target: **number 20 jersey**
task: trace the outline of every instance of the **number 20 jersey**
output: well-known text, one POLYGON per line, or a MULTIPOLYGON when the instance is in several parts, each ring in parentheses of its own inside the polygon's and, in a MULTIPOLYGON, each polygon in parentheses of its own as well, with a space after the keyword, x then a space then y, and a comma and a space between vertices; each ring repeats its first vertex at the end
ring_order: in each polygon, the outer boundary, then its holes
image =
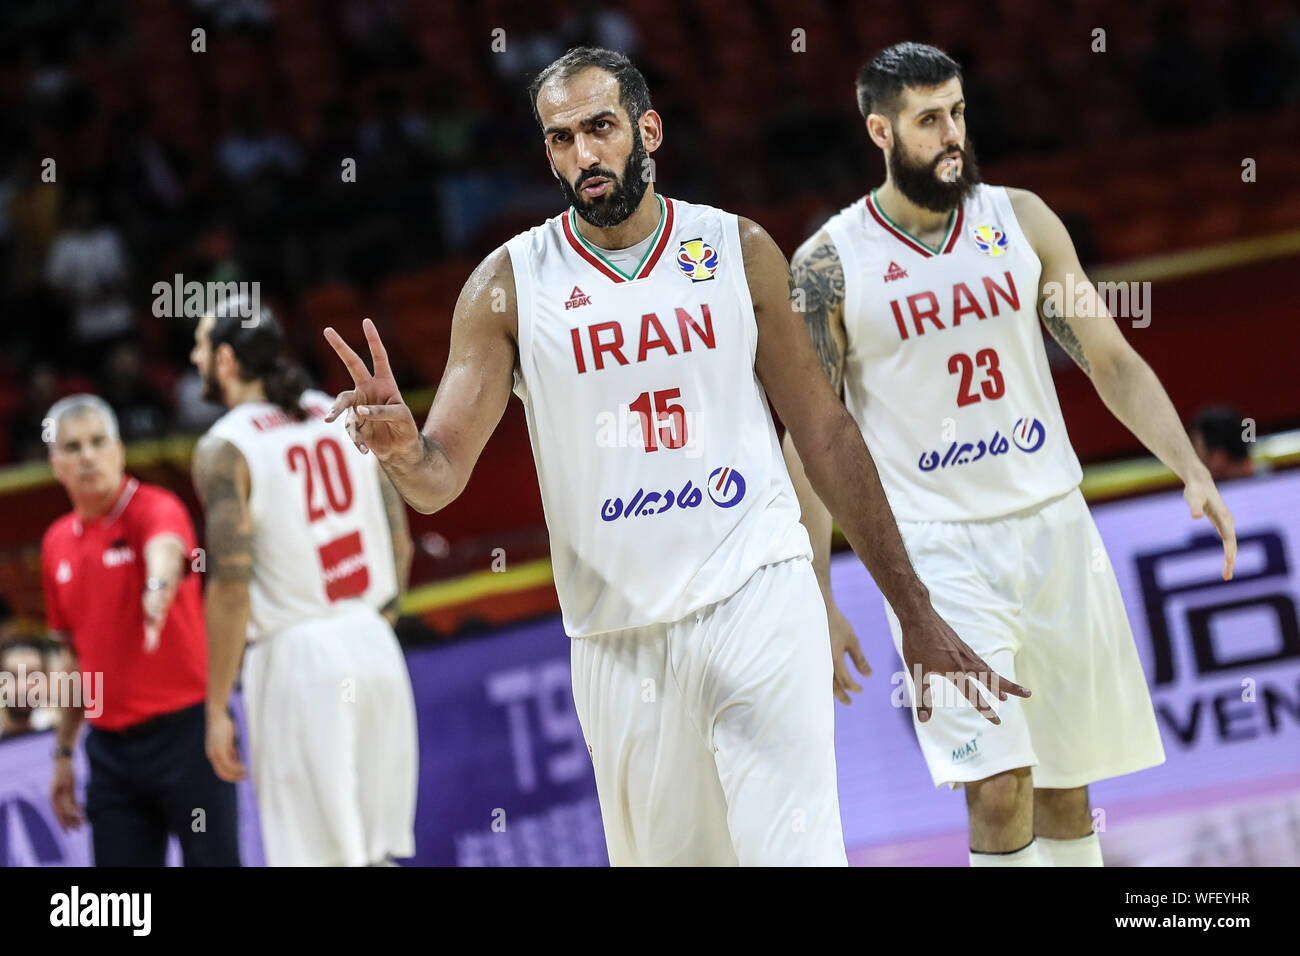
POLYGON ((624 273, 583 240, 571 210, 508 241, 517 293, 519 362, 514 389, 524 403, 551 546, 553 573, 567 634, 574 637, 679 620, 736 592, 759 567, 812 552, 755 366, 758 332, 746 278, 736 216, 714 208, 659 197, 661 218, 644 259, 632 273, 624 273))
POLYGON ((990 519, 1024 509, 1067 492, 1079 483, 1082 471, 1070 444, 1049 369, 1037 311, 1041 263, 1018 224, 1005 188, 980 184, 955 215, 940 250, 929 249, 891 223, 870 194, 840 212, 825 225, 842 263, 845 281, 845 403, 861 429, 897 519, 911 521, 956 521, 990 519))
POLYGON ((344 417, 328 424, 323 419, 334 400, 322 392, 307 390, 299 401, 308 417, 297 423, 275 404, 249 401, 232 408, 210 428, 208 435, 231 442, 249 465, 252 571, 250 586, 250 639, 265 638, 288 626, 342 613, 361 601, 379 610, 398 593, 392 541, 384 507, 377 460, 360 452, 346 433, 344 417))

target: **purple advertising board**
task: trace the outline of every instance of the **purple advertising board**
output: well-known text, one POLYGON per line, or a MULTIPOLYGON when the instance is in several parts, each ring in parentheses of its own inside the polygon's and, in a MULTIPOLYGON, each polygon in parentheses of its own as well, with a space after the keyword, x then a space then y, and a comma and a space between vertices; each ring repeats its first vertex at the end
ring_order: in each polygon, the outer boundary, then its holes
MULTIPOLYGON (((62 832, 54 815, 49 798, 54 762, 55 736, 53 730, 0 740, 0 866, 87 866, 93 864, 90 828, 85 823, 77 830, 62 832)), ((237 784, 238 830, 241 864, 247 866, 260 866, 264 864, 259 825, 251 777, 237 784)), ((78 804, 84 809, 88 769, 83 746, 79 745, 74 754, 78 804)), ((182 864, 178 840, 171 838, 167 852, 167 864, 172 867, 182 864)), ((241 738, 246 733, 242 707, 237 695, 232 707, 241 738)))
MULTIPOLYGON (((1300 600, 1300 472, 1226 483, 1220 490, 1234 515, 1240 550, 1233 581, 1221 580, 1222 546, 1206 520, 1193 521, 1179 491, 1094 507, 1092 511, 1118 581, 1151 692, 1167 760, 1160 767, 1098 783, 1089 789, 1097 828, 1109 863, 1189 865, 1199 863, 1300 864, 1300 638, 1297 631, 1297 604, 1300 600)), ((890 705, 901 669, 886 624, 880 595, 859 562, 846 554, 833 561, 832 586, 842 610, 852 622, 875 673, 851 707, 837 707, 837 754, 843 824, 851 862, 965 864, 968 856, 964 796, 934 787, 922 761, 908 713, 890 705)))
MULTIPOLYGON (((1095 507, 1093 512, 1119 583, 1150 688, 1168 760, 1158 767, 1090 787, 1095 820, 1109 864, 1295 864, 1300 862, 1300 496, 1300 472, 1229 483, 1221 489, 1235 516, 1241 549, 1234 581, 1220 580, 1221 546, 1206 522, 1193 522, 1177 492, 1095 507)), ((607 862, 590 760, 572 702, 568 643, 557 616, 407 656, 419 715, 420 783, 416 825, 416 865, 602 865, 607 862)), ((965 865, 967 840, 963 795, 934 787, 919 753, 908 710, 894 705, 900 674, 878 591, 854 554, 841 554, 832 561, 832 581, 840 606, 854 626, 875 673, 850 707, 836 706, 839 791, 846 844, 853 863, 965 865)), ((84 829, 75 839, 57 833, 48 805, 50 734, 0 744, 0 861, 25 864, 85 862, 88 852, 84 829)), ((248 786, 240 791, 244 862, 262 862, 248 786)))

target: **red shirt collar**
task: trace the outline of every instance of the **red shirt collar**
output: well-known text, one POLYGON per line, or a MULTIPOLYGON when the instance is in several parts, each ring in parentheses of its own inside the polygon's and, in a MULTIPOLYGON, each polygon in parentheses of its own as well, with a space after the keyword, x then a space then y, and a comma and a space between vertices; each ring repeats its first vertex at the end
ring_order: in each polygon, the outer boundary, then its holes
POLYGON ((88 527, 97 527, 110 524, 118 519, 129 503, 139 485, 138 480, 129 475, 125 475, 113 504, 101 514, 97 516, 84 521, 78 515, 74 520, 74 531, 80 537, 88 527))

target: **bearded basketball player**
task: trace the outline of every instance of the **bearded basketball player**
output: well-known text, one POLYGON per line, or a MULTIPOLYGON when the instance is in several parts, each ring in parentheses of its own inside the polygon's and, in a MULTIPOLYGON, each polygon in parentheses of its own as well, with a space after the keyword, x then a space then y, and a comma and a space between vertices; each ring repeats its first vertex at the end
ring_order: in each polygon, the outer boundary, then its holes
MULTIPOLYGON (((769 400, 789 427, 816 487, 900 618, 904 656, 925 671, 997 679, 936 613, 910 565, 861 433, 828 384, 792 296, 788 263, 763 228, 722 210, 663 197, 654 189, 648 155, 664 142, 664 126, 639 71, 623 54, 578 47, 542 70, 529 89, 548 161, 568 200, 563 213, 505 243, 473 271, 455 307, 449 361, 422 431, 403 402, 374 323, 364 322, 374 372, 330 329, 325 333, 356 382, 336 399, 330 418, 345 414, 357 447, 375 454, 407 502, 422 513, 435 513, 460 495, 513 390, 524 403, 550 537, 554 577, 572 652, 572 683, 577 713, 591 752, 610 862, 625 864, 846 864, 836 786, 829 639, 805 530, 769 412, 769 400), (600 434, 609 415, 636 422, 624 442, 600 434)), ((1003 680, 995 696, 1027 692, 1003 680)))
MULTIPOLYGON (((1108 408, 1181 479, 1192 518, 1207 517, 1224 540, 1223 578, 1231 577, 1236 550, 1233 520, 1156 376, 1124 338, 1082 270, 1069 236, 1058 217, 1031 191, 982 184, 967 133, 960 65, 934 47, 906 42, 883 51, 864 66, 856 82, 859 106, 871 139, 887 156, 886 182, 835 216, 795 253, 794 276, 824 370, 871 446, 908 552, 938 611, 995 670, 1035 689, 1032 699, 1008 699, 994 728, 960 697, 914 724, 934 783, 966 788, 972 865, 1102 865, 1100 846, 1091 824, 1087 784, 1161 764, 1165 758, 1151 702, 1113 570, 1078 486, 1082 471, 1070 444, 1050 374, 1038 317, 1091 380, 1108 408)), ((862 673, 870 673, 857 639, 835 602, 828 583, 831 516, 813 478, 821 464, 809 461, 795 436, 784 446, 814 548, 814 563, 829 615, 837 697, 861 690, 844 662, 846 652, 862 673)), ((925 700, 929 678, 917 682, 907 666, 913 699, 925 700)), ((885 608, 898 647, 900 621, 885 608)))

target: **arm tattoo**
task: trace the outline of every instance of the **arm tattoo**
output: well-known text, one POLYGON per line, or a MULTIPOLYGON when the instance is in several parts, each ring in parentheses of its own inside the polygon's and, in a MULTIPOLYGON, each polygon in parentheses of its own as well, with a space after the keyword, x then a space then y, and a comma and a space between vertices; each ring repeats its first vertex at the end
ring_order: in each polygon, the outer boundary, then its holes
POLYGON ((393 611, 397 609, 397 603, 408 588, 410 568, 413 555, 404 500, 387 475, 381 470, 379 474, 380 490, 393 547, 396 574, 398 583, 398 593, 391 602, 393 611))
POLYGON ((792 297, 799 306, 798 297, 802 294, 802 310, 819 358, 836 394, 840 394, 843 378, 844 353, 833 329, 833 321, 842 314, 845 296, 843 267, 833 244, 828 241, 816 246, 810 253, 796 254, 793 264, 793 275, 791 281, 792 297))
POLYGON ((1055 339, 1067 353, 1086 374, 1091 375, 1091 370, 1082 346, 1066 318, 1056 314, 1057 309, 1048 306, 1048 297, 1044 296, 1040 301, 1039 311, 1043 321, 1055 339))
POLYGON ((231 582, 247 582, 251 577, 252 557, 251 552, 252 520, 237 477, 243 457, 231 443, 218 439, 206 438, 196 447, 193 465, 195 486, 206 513, 207 571, 216 580, 231 582))

